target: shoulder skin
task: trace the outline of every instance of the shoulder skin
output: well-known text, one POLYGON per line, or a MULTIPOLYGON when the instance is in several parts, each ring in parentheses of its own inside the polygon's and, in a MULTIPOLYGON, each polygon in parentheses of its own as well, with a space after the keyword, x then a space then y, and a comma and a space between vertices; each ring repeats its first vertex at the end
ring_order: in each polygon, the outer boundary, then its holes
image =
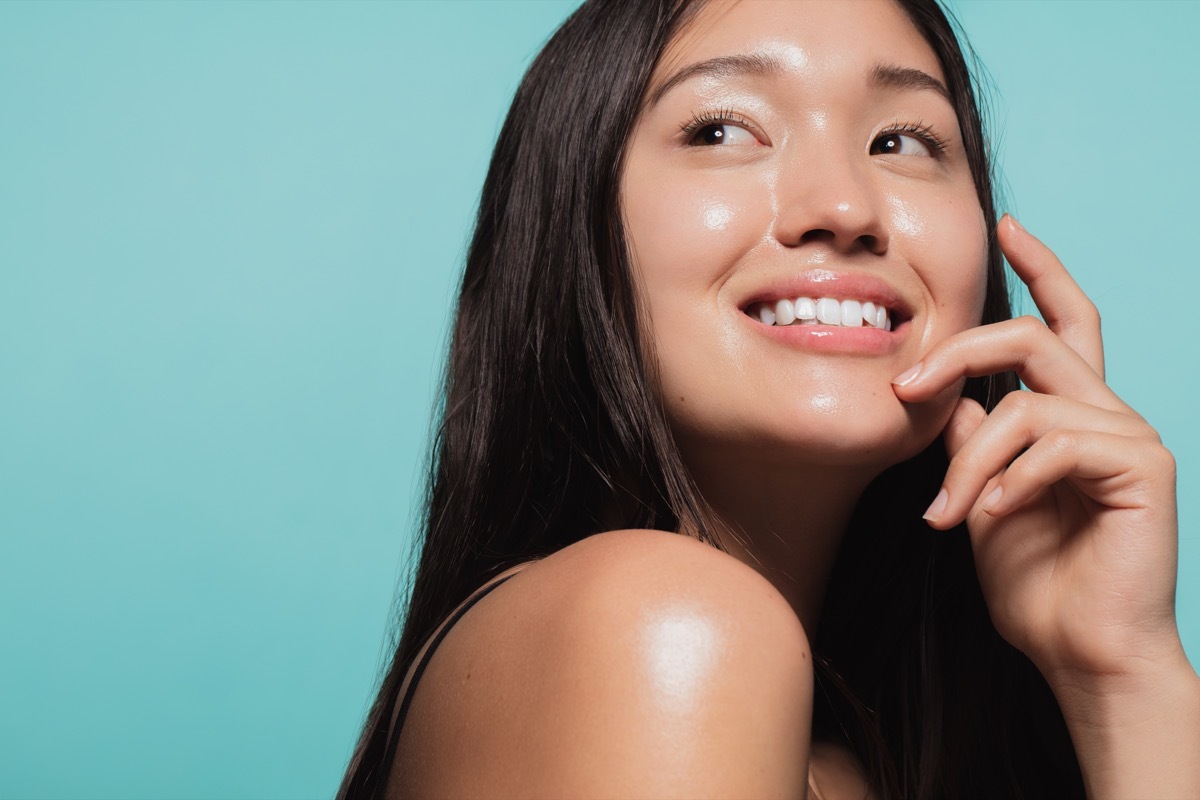
POLYGON ((659 531, 627 530, 595 535, 530 566, 485 598, 458 622, 436 651, 418 687, 400 741, 389 787, 390 797, 805 797, 812 710, 812 665, 807 636, 789 605, 764 577, 725 553, 686 537, 659 531))

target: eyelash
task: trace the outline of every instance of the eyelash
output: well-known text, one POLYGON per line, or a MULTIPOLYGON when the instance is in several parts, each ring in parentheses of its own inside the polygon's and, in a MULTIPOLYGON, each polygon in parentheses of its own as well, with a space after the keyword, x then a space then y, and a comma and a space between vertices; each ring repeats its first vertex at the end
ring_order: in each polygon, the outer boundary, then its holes
POLYGON ((929 147, 935 156, 939 156, 947 150, 948 142, 937 134, 931 127, 923 122, 919 121, 915 123, 894 123, 881 131, 874 137, 873 141, 885 136, 899 134, 910 134, 918 137, 929 147))
MULTIPOLYGON (((680 126, 681 136, 685 142, 690 142, 699 130, 709 125, 720 124, 735 124, 746 128, 753 133, 757 128, 743 116, 729 109, 698 112, 691 119, 680 126)), ((932 151, 935 156, 939 156, 945 152, 949 143, 937 134, 931 127, 923 122, 919 121, 914 123, 893 123, 878 133, 875 138, 897 134, 909 134, 919 137, 932 151)))
POLYGON ((752 132, 757 131, 756 127, 743 116, 729 109, 722 109, 702 112, 693 115, 691 119, 680 126, 681 136, 685 142, 690 142, 697 132, 708 125, 721 124, 733 124, 741 126, 752 132))

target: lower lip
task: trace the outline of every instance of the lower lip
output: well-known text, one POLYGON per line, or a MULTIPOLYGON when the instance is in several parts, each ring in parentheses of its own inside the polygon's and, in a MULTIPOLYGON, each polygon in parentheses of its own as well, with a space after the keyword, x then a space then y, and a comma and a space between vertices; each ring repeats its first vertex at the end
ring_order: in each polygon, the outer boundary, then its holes
POLYGON ((758 333, 787 346, 822 352, 867 355, 883 355, 895 351, 907 334, 909 327, 907 321, 891 331, 866 326, 854 328, 819 324, 809 325, 767 326, 743 314, 746 323, 758 333))

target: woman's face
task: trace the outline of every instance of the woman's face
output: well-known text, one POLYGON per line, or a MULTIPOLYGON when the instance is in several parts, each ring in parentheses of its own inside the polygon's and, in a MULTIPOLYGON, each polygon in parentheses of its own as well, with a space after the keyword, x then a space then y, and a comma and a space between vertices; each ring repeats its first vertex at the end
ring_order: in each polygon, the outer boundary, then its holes
POLYGON ((830 464, 884 466, 916 453, 941 432, 957 391, 919 408, 906 407, 893 395, 891 380, 915 364, 934 343, 980 322, 984 295, 987 234, 954 112, 936 56, 899 7, 888 0, 714 1, 704 8, 668 48, 651 81, 645 107, 630 141, 622 184, 622 208, 635 271, 657 354, 659 390, 684 454, 752 449, 765 461, 816 460, 830 464))

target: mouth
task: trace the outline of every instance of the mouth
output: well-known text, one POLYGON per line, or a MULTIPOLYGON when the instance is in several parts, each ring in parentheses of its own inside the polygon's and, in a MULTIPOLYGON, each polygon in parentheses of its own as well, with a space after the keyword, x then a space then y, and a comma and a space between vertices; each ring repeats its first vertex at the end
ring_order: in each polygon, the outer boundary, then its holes
POLYGON ((900 309, 867 299, 849 298, 798 296, 750 303, 743 310, 746 315, 764 325, 774 327, 825 325, 832 327, 855 328, 871 328, 888 332, 908 321, 908 316, 900 309))

